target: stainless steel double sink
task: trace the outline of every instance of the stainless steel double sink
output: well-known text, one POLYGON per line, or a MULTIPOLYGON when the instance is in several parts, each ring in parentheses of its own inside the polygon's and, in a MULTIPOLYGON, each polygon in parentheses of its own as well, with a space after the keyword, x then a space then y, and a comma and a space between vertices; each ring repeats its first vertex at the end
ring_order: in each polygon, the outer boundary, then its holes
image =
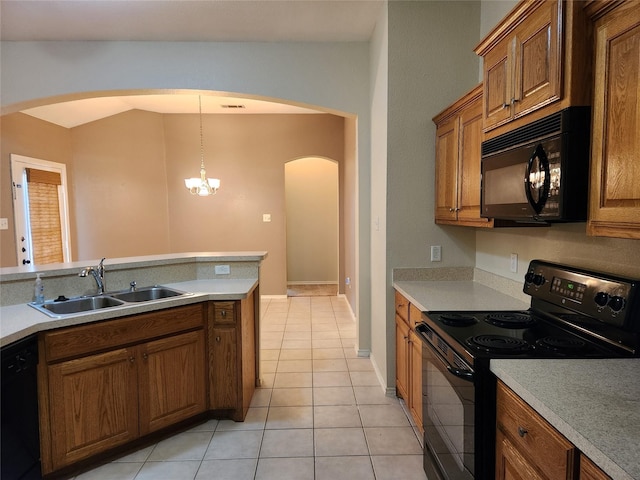
POLYGON ((136 303, 155 301, 178 296, 189 295, 189 293, 158 285, 153 286, 143 287, 133 290, 126 290, 101 294, 93 296, 85 296, 66 299, 49 300, 41 304, 31 303, 27 304, 51 317, 57 318, 64 315, 84 313, 102 309, 123 306, 136 303))

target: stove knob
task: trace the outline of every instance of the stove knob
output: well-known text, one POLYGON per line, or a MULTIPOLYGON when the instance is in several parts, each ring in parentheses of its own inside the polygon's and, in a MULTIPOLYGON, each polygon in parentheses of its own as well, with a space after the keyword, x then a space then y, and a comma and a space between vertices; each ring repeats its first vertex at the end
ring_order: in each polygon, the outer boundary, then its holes
POLYGON ((614 296, 609 300, 608 304, 611 309, 615 312, 618 312, 623 309, 625 305, 625 301, 623 297, 618 296, 614 296))
POLYGON ((533 283, 537 286, 540 286, 544 284, 545 283, 545 279, 543 275, 539 274, 535 274, 533 279, 533 283))
POLYGON ((527 272, 525 276, 525 282, 528 283, 532 283, 534 279, 535 276, 533 272, 527 272))
POLYGON ((602 307, 606 306, 609 300, 609 296, 606 292, 602 292, 602 291, 597 293, 594 299, 595 303, 599 306, 602 307))

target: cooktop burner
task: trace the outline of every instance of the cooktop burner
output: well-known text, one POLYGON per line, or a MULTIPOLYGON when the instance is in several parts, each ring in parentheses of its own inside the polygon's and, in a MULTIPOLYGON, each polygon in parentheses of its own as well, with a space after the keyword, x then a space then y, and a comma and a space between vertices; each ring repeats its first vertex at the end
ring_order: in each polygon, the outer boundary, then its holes
POLYGON ((560 337, 549 336, 537 340, 535 343, 536 347, 547 351, 562 355, 574 355, 586 352, 589 350, 586 342, 578 338, 560 337))
POLYGON ((449 314, 441 314, 440 319, 444 324, 452 326, 467 326, 475 324, 477 320, 474 316, 465 314, 458 314, 453 313, 449 314))
POLYGON ((486 316, 484 320, 489 323, 502 328, 512 328, 517 329, 522 328, 526 328, 535 324, 537 320, 529 314, 513 312, 497 312, 495 313, 491 313, 486 316))
POLYGON ((530 346, 526 340, 500 335, 489 334, 487 335, 479 335, 468 338, 466 341, 468 345, 477 349, 490 353, 510 354, 517 353, 521 353, 529 350, 530 346))

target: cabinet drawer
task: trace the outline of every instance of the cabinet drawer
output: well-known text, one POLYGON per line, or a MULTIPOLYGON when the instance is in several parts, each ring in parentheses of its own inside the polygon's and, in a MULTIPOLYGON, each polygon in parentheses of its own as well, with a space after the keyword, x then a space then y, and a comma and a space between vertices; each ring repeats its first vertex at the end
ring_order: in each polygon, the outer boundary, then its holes
POLYGON ((235 301, 216 301, 212 302, 213 308, 213 313, 214 317, 213 319, 215 324, 235 324, 235 301))
POLYGON ((407 323, 409 319, 409 307, 410 303, 402 294, 395 290, 395 310, 398 315, 407 323))
POLYGON ((535 411, 507 387, 499 381, 497 392, 497 426, 510 440, 519 451, 530 459, 550 478, 574 478, 568 475, 573 472, 575 447, 549 424, 535 411))
POLYGON ((65 328, 45 334, 44 340, 46 361, 50 362, 94 353, 104 350, 137 343, 154 338, 204 326, 204 303, 173 308, 127 317, 88 324, 76 327, 65 328))

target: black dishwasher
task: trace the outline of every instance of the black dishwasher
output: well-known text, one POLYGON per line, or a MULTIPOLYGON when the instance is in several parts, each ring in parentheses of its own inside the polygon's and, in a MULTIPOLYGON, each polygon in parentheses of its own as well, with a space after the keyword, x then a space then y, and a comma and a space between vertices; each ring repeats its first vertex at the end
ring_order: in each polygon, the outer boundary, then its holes
POLYGON ((4 480, 32 480, 41 479, 38 412, 37 381, 38 346, 36 334, 2 348, 1 353, 1 438, 0 448, 1 452, 0 477, 4 480))

